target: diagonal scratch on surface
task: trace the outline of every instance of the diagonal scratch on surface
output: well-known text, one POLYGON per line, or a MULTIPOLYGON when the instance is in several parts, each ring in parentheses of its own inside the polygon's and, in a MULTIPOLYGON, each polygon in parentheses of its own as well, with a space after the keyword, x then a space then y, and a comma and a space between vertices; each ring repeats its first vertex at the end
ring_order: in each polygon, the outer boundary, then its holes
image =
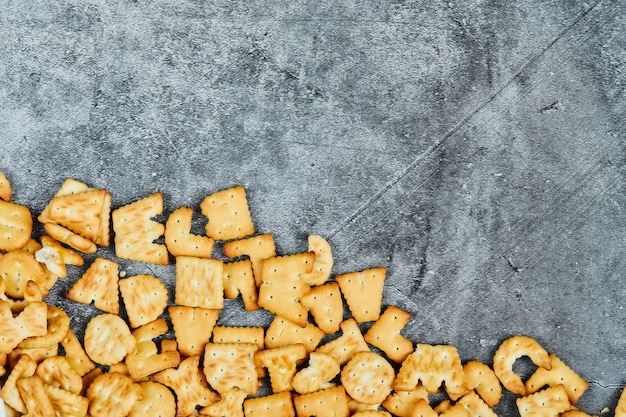
POLYGON ((487 106, 532 66, 539 60, 561 39, 576 26, 603 1, 598 0, 584 11, 569 25, 565 28, 545 47, 537 54, 526 62, 513 76, 494 92, 482 103, 464 117, 454 126, 425 150, 417 155, 415 159, 368 199, 343 221, 339 223, 337 227, 328 234, 328 238, 331 239, 356 219, 411 172, 425 159, 431 155, 447 141, 451 137, 464 127, 478 113, 487 106))

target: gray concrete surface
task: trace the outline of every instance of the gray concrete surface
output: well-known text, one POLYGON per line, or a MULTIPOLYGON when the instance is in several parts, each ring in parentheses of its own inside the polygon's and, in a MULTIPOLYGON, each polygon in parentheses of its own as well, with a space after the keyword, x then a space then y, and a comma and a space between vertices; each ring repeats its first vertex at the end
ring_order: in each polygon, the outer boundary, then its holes
MULTIPOLYGON (((64 0, 58 2, 0 0, 0 168, 13 183, 15 201, 28 205, 36 215, 68 176, 111 191, 116 208, 161 189, 167 213, 184 204, 197 208, 204 195, 237 184, 246 185, 257 231, 274 233, 280 254, 304 250, 308 233, 318 233, 330 239, 336 259, 333 274, 379 266, 389 267, 383 302, 407 309, 414 315, 404 333, 417 343, 455 343, 463 359, 490 361, 500 341, 514 334, 529 334, 592 383, 578 405, 592 415, 614 406, 626 380, 625 280, 626 227, 625 170, 626 2, 603 0, 589 2, 501 1, 299 1, 199 2, 64 0)), ((122 261, 128 273, 154 273, 171 284, 173 269, 122 261)), ((73 267, 69 278, 57 286, 49 300, 72 309, 62 294, 83 271, 73 267)), ((80 331, 91 310, 73 310, 72 323, 80 331)), ((496 409, 500 415, 517 415, 511 395, 496 409)), ((234 305, 220 320, 225 323, 246 321, 234 305)), ((98 255, 111 256, 110 250, 100 249, 98 255)))

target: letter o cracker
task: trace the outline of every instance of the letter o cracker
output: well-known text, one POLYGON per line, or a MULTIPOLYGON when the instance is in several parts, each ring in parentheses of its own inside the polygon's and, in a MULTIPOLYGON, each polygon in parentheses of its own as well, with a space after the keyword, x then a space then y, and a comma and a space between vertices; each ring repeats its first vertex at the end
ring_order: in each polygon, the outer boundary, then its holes
POLYGON ((506 389, 515 394, 523 395, 527 395, 526 389, 521 379, 521 377, 513 372, 513 365, 517 359, 526 356, 530 358, 534 364, 548 370, 551 369, 551 361, 548 352, 535 340, 527 336, 520 335, 516 335, 504 341, 497 350, 494 356, 494 363, 493 368, 496 375, 506 389))
POLYGON ((104 313, 94 317, 88 323, 85 331, 84 340, 85 350, 89 357, 95 362, 104 365, 110 365, 121 362, 125 356, 133 351, 136 345, 136 340, 132 335, 128 326, 124 320, 119 316, 108 313, 104 313))
POLYGON ((391 364, 381 356, 373 352, 358 352, 347 363, 341 372, 341 381, 350 397, 357 401, 366 404, 380 404, 391 393, 395 377, 395 372, 391 364))

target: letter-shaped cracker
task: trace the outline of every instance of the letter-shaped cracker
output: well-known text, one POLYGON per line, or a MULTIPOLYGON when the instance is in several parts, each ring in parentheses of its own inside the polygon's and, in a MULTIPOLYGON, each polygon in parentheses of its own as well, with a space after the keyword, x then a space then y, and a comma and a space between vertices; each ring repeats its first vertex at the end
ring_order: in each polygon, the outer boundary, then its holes
POLYGON ((332 356, 342 365, 348 362, 351 357, 358 352, 370 351, 369 347, 365 341, 356 321, 352 318, 350 318, 341 323, 340 327, 342 332, 341 336, 326 343, 316 349, 316 351, 328 354, 332 356))
POLYGON ((196 235, 191 233, 192 222, 193 218, 193 209, 189 207, 181 207, 170 214, 166 223, 165 234, 165 243, 170 254, 174 256, 191 256, 207 258, 211 258, 215 240, 207 236, 196 235))
POLYGON ((496 375, 506 389, 515 394, 523 395, 527 394, 526 389, 522 381, 520 376, 514 373, 513 368, 514 363, 521 357, 526 356, 530 358, 534 364, 548 370, 552 367, 548 352, 535 340, 530 337, 522 335, 517 335, 507 339, 503 342, 495 353, 493 369, 496 375))
POLYGON ((248 256, 251 262, 256 286, 259 287, 262 282, 261 274, 262 274, 262 261, 276 256, 275 246, 272 234, 268 233, 224 243, 223 250, 226 257, 233 258, 243 256, 248 256))
POLYGON ((128 326, 124 320, 119 316, 108 313, 103 313, 92 318, 86 326, 84 338, 85 351, 94 362, 105 365, 111 365, 120 362, 130 353, 134 351, 136 344, 136 340, 132 335, 128 326))
POLYGON ((134 276, 119 280, 119 290, 122 296, 130 324, 132 328, 136 328, 146 324, 155 320, 162 314, 167 306, 168 298, 168 293, 167 289, 161 280, 151 275, 143 274, 139 274, 134 276))
POLYGON ((436 394, 443 383, 446 391, 453 400, 467 393, 463 368, 456 347, 451 345, 439 345, 417 344, 414 352, 403 361, 395 382, 394 389, 399 390, 413 390, 420 382, 430 394, 436 394))
POLYGON ((350 412, 348 398, 343 386, 334 387, 308 394, 295 396, 293 400, 297 416, 302 417, 309 417, 329 415, 339 417, 350 417, 350 412))
POLYGON ((536 392, 546 386, 550 386, 563 385, 567 392, 570 403, 575 404, 587 389, 590 384, 586 381, 554 354, 549 354, 551 366, 550 370, 539 367, 528 379, 525 383, 525 388, 528 395, 536 392))
POLYGON ((87 390, 87 397, 89 401, 89 415, 93 417, 125 416, 130 412, 136 402, 142 398, 142 390, 140 385, 134 382, 127 376, 120 373, 105 373, 95 378, 89 386, 87 390))
POLYGON ((495 374, 495 372, 487 365, 478 361, 468 361, 463 366, 467 388, 471 390, 475 390, 480 397, 486 402, 489 407, 493 407, 498 404, 502 396, 502 389, 500 381, 495 374))
POLYGON ((386 268, 382 267, 378 267, 356 272, 347 273, 336 276, 336 282, 338 283, 355 320, 360 323, 377 320, 380 317, 384 282, 386 274, 386 268))
POLYGON ((260 367, 264 367, 268 369, 272 391, 276 393, 284 391, 289 391, 293 389, 292 380, 297 370, 297 365, 306 358, 307 354, 305 346, 301 344, 295 344, 282 347, 263 350, 256 353, 254 358, 256 366, 260 367))
POLYGON ((243 406, 244 401, 248 395, 245 391, 235 387, 228 390, 221 395, 221 399, 216 403, 200 409, 199 414, 211 417, 221 417, 225 416, 234 417, 244 417, 243 406))
POLYGON ((47 329, 47 307, 46 303, 37 301, 29 303, 15 318, 7 301, 0 300, 0 354, 8 354, 24 340, 29 337, 46 335, 47 329))
POLYGON ((310 286, 302 280, 302 276, 312 270, 315 255, 312 251, 295 254, 270 258, 263 261, 262 274, 262 283, 259 289, 258 305, 265 309, 283 317, 303 327, 308 324, 308 311, 301 303, 301 297, 310 291, 310 286))
POLYGON ((413 352, 413 345, 412 341, 401 335, 401 331, 411 318, 411 314, 395 306, 389 305, 383 313, 367 332, 364 336, 365 341, 380 349, 386 354, 388 358, 395 362, 400 363, 410 354, 413 352))
POLYGON ((304 328, 290 321, 279 316, 275 316, 272 322, 266 331, 265 342, 265 346, 268 348, 280 347, 299 343, 303 344, 309 352, 313 351, 318 345, 324 336, 324 332, 309 322, 304 328))
POLYGON ((220 394, 223 394, 234 388, 238 388, 250 395, 256 395, 258 388, 258 376, 254 360, 254 356, 258 349, 258 345, 247 343, 209 343, 205 345, 203 365, 203 371, 210 386, 220 394))
POLYGON ((193 355, 183 360, 176 369, 167 369, 152 376, 153 380, 161 383, 169 387, 175 392, 177 400, 177 416, 187 416, 192 415, 197 407, 206 407, 218 401, 221 397, 208 387, 205 375, 199 368, 200 362, 200 355, 193 355))
POLYGON ((193 307, 199 307, 209 309, 223 309, 224 303, 223 262, 218 259, 212 259, 182 256, 178 256, 176 260, 175 302, 179 305, 193 307))
POLYGON ((207 236, 216 240, 230 240, 240 238, 254 234, 254 227, 249 209, 245 187, 240 185, 235 187, 216 192, 206 197, 202 202, 200 206, 203 214, 209 218, 205 228, 207 236))
POLYGON ((179 350, 183 356, 188 356, 199 355, 203 353, 205 345, 209 342, 214 327, 219 316, 220 310, 216 309, 208 309, 196 307, 182 306, 169 306, 168 310, 174 330, 179 350))
POLYGON ((567 393, 565 389, 561 384, 556 386, 547 388, 530 395, 516 398, 516 404, 521 417, 557 416, 562 413, 570 409, 572 406, 568 399, 567 393))
POLYGON ((419 385, 413 389, 405 391, 401 390, 393 392, 382 402, 382 406, 396 415, 400 417, 411 417, 412 410, 417 406, 419 400, 423 400, 428 401, 428 393, 422 385, 419 385))
POLYGON ((244 402, 244 415, 247 417, 295 417, 295 411, 291 392, 287 391, 277 393, 259 397, 248 398, 244 402))
POLYGON ((165 229, 164 225, 151 219, 163 212, 163 198, 161 192, 156 192, 149 196, 114 210, 112 214, 113 224, 115 249, 117 257, 141 262, 152 263, 160 265, 167 265, 169 261, 169 255, 165 244, 153 243, 164 235, 165 229))
POLYGON ((119 314, 119 288, 118 284, 119 278, 119 267, 116 262, 106 259, 98 257, 94 261, 85 272, 66 293, 66 297, 70 300, 86 304, 94 302, 95 307, 103 311, 113 314, 119 314))
POLYGON ((257 288, 255 284, 252 266, 252 262, 248 259, 243 260, 223 263, 223 274, 224 296, 230 299, 235 299, 241 294, 246 311, 254 311, 260 309, 257 303, 258 297, 257 288))
POLYGON ((142 390, 142 398, 136 402, 127 417, 164 417, 176 415, 176 401, 172 392, 165 386, 157 382, 150 381, 140 382, 142 390))
POLYGON ((303 280, 310 285, 322 285, 327 281, 331 273, 334 261, 330 244, 326 239, 319 235, 308 235, 308 251, 315 253, 315 259, 313 267, 311 271, 303 276, 303 280))
POLYGON ((350 397, 361 403, 368 404, 380 404, 391 393, 395 377, 395 372, 391 364, 381 356, 373 352, 359 352, 352 357, 343 368, 341 372, 341 381, 350 397))
POLYGON ((304 307, 308 309, 318 327, 326 334, 332 334, 338 331, 343 318, 343 302, 339 285, 335 282, 329 282, 329 283, 317 286, 311 288, 310 292, 305 295, 301 298, 301 302, 304 307))
POLYGON ((309 394, 328 387, 331 380, 340 373, 340 365, 333 357, 327 354, 319 352, 311 352, 309 356, 309 362, 307 367, 297 372, 292 381, 294 390, 300 394, 309 394))

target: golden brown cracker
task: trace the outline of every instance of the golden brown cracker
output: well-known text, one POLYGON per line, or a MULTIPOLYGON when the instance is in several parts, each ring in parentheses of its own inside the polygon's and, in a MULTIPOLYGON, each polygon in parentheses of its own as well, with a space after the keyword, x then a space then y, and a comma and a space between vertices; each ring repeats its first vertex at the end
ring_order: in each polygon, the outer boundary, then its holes
POLYGON ((223 264, 221 260, 182 256, 176 258, 175 302, 180 306, 199 307, 207 309, 220 309, 224 307, 223 264))
MULTIPOLYGON (((72 178, 67 178, 63 183, 57 192, 54 197, 56 197, 73 194, 79 193, 87 191, 91 189, 88 185, 82 182, 72 178)), ((48 204, 40 214, 37 218, 40 222, 44 224, 49 223, 53 223, 51 216, 51 201, 48 204)))
POLYGON ((142 396, 140 400, 136 401, 128 415, 128 417, 176 417, 176 403, 174 395, 168 388, 161 384, 153 381, 146 381, 140 383, 142 391, 142 396))
POLYGON ((302 369, 295 374, 292 380, 292 384, 295 391, 300 394, 309 394, 320 390, 326 388, 329 383, 339 374, 341 369, 339 363, 331 356, 327 354, 319 352, 311 352, 308 361, 308 366, 302 369))
POLYGON ((259 287, 262 282, 261 273, 262 275, 262 262, 266 259, 271 258, 276 256, 275 244, 273 238, 273 234, 266 233, 255 236, 236 240, 224 243, 223 250, 226 257, 233 258, 247 256, 252 263, 252 268, 256 286, 259 287))
POLYGON ((193 209, 189 207, 180 207, 170 214, 166 223, 165 230, 165 243, 169 252, 173 256, 190 256, 204 258, 211 258, 215 240, 207 236, 196 235, 191 233, 193 214, 193 209))
POLYGON ((561 384, 556 386, 547 388, 532 394, 516 398, 516 405, 521 417, 537 417, 551 415, 555 416, 568 410, 572 407, 565 389, 561 384))
POLYGON ((160 279, 151 275, 141 274, 118 280, 119 290, 123 300, 131 328, 136 328, 155 320, 164 312, 168 302, 168 292, 166 287, 160 279))
POLYGON ((107 313, 115 314, 119 314, 119 265, 115 262, 98 256, 84 273, 66 293, 66 297, 70 300, 86 304, 94 303, 95 307, 107 313))
POLYGON ((69 328, 61 343, 65 352, 65 358, 73 369, 82 377, 96 367, 95 363, 92 361, 86 353, 81 343, 78 339, 73 330, 69 328))
POLYGON ((216 192, 204 198, 200 206, 202 212, 208 219, 205 229, 208 237, 218 240, 230 240, 240 238, 254 234, 255 231, 249 208, 245 187, 241 185, 216 192))
POLYGON ((486 402, 489 407, 493 407, 498 404, 502 396, 502 386, 494 371, 487 365, 478 361, 468 361, 463 366, 467 388, 471 390, 475 390, 478 395, 486 402))
POLYGON ((391 364, 381 356, 373 352, 358 352, 347 362, 341 371, 341 382, 350 397, 362 403, 369 404, 380 404, 392 391, 395 378, 395 371, 391 364))
POLYGON ((57 416, 64 416, 71 417, 86 416, 88 412, 89 400, 85 397, 57 387, 46 384, 44 384, 44 389, 46 394, 50 401, 57 416))
POLYGON ((563 385, 568 395, 568 398, 571 404, 576 404, 579 399, 588 388, 589 383, 568 366, 553 353, 549 354, 551 367, 549 370, 539 367, 534 372, 525 382, 525 389, 527 394, 532 394, 547 386, 563 385))
POLYGON ((258 388, 258 376, 254 359, 254 355, 258 350, 258 344, 242 343, 209 343, 205 345, 203 364, 203 371, 210 386, 219 393, 223 394, 235 387, 251 395, 256 395, 258 388))
POLYGON ((279 316, 275 316, 271 323, 266 331, 265 340, 265 344, 266 348, 280 347, 293 344, 302 343, 306 348, 307 352, 313 351, 318 345, 324 336, 324 332, 314 325, 310 323, 303 327, 279 316))
POLYGON ((99 241, 104 214, 108 219, 109 212, 104 208, 107 201, 107 191, 103 189, 90 189, 83 192, 72 194, 68 194, 54 197, 49 204, 50 210, 50 220, 95 243, 99 241))
POLYGON ((224 294, 226 298, 235 299, 241 294, 242 300, 244 304, 244 308, 248 311, 254 311, 259 309, 257 301, 258 297, 257 288, 255 284, 252 268, 252 262, 248 259, 231 262, 224 262, 223 267, 223 276, 224 294))
POLYGON ((47 329, 46 334, 38 336, 31 336, 19 343, 18 347, 23 348, 40 348, 60 343, 65 336, 70 326, 70 320, 68 315, 61 309, 52 305, 47 305, 46 322, 47 320, 47 329))
POLYGON ((86 352, 93 361, 99 364, 106 365, 111 365, 122 361, 126 355, 134 351, 136 343, 135 337, 133 337, 127 324, 121 317, 108 313, 103 313, 92 318, 88 323, 85 330, 84 341, 84 347, 86 352))
POLYGON ((338 337, 322 345, 315 350, 318 352, 326 353, 332 356, 342 365, 348 362, 351 357, 358 352, 365 352, 371 350, 365 341, 356 321, 352 317, 342 322, 340 327, 342 334, 338 337))
POLYGON ((300 302, 301 297, 308 293, 310 286, 302 280, 302 275, 311 271, 315 256, 313 252, 305 252, 296 254, 281 256, 266 259, 262 265, 262 283, 259 289, 258 304, 265 309, 283 317, 303 327, 308 323, 308 311, 300 302))
POLYGON ((348 398, 343 386, 334 387, 308 394, 294 396, 293 401, 298 417, 312 417, 321 416, 348 417, 351 415, 348 404, 348 398))
POLYGON ((181 306, 169 306, 168 310, 174 330, 179 350, 183 356, 199 355, 203 353, 205 345, 209 342, 215 325, 219 316, 220 310, 195 307, 181 306))
POLYGON ((524 384, 520 376, 513 371, 513 364, 520 358, 524 356, 529 357, 535 365, 549 370, 551 367, 551 361, 548 352, 535 340, 529 336, 521 335, 516 335, 504 340, 495 353, 493 369, 496 375, 506 389, 515 394, 523 395, 527 394, 524 384))
POLYGON ((266 368, 269 373, 271 386, 274 393, 285 391, 289 391, 293 389, 292 382, 293 377, 296 373, 298 364, 307 357, 307 352, 304 344, 294 344, 281 347, 267 349, 256 352, 254 359, 256 366, 266 368))
POLYGON ((30 238, 33 226, 33 221, 30 211, 26 206, 6 201, 0 199, 0 251, 10 251, 18 249, 25 245, 30 238))
POLYGON ((259 350, 263 350, 265 347, 264 337, 265 331, 264 327, 258 326, 243 327, 237 326, 215 326, 213 329, 213 343, 252 343, 257 345, 259 350))
POLYGON ((340 329, 340 325, 343 320, 343 302, 339 285, 335 282, 331 282, 326 284, 320 285, 312 288, 308 293, 301 297, 301 303, 311 314, 318 327, 327 334, 331 334, 335 333, 340 329))
POLYGON ((458 400, 457 404, 461 404, 465 409, 470 417, 497 417, 497 415, 492 409, 477 393, 472 391, 462 397, 458 400))
POLYGON ((26 408, 27 412, 27 416, 48 417, 57 417, 52 403, 46 393, 43 382, 39 376, 26 376, 21 378, 17 382, 17 386, 26 408))
POLYGON ((303 276, 304 281, 311 286, 324 284, 329 278, 331 273, 334 262, 331 246, 326 239, 319 235, 314 234, 308 236, 308 251, 316 253, 313 267, 311 271, 303 276))
POLYGON ((194 413, 196 407, 206 407, 220 400, 220 396, 209 388, 204 374, 200 368, 200 355, 195 355, 184 359, 176 369, 167 369, 152 376, 153 380, 169 387, 174 391, 177 399, 177 416, 187 416, 194 413))
POLYGON ((97 245, 93 242, 73 232, 66 228, 55 223, 44 223, 44 231, 53 238, 58 241, 65 244, 78 251, 89 254, 94 254, 97 250, 97 245))
POLYGON ((421 384, 410 390, 400 390, 391 392, 382 402, 381 405, 398 417, 411 417, 413 409, 415 409, 419 400, 424 400, 428 402, 428 392, 421 384))
POLYGON ((247 417, 295 417, 296 415, 293 403, 292 395, 290 391, 286 391, 258 397, 250 398, 245 400, 243 404, 244 408, 244 415, 247 417))
POLYGON ((215 403, 199 410, 199 414, 202 415, 212 417, 244 417, 243 406, 244 401, 249 394, 238 388, 232 388, 221 394, 221 399, 215 403))
POLYGON ((141 386, 137 383, 133 382, 128 376, 118 373, 106 373, 97 377, 89 386, 86 394, 89 401, 89 416, 95 417, 126 416, 132 409, 135 403, 141 399, 143 394, 141 386))
POLYGON ((170 262, 166 244, 154 243, 164 235, 165 225, 151 219, 163 213, 163 198, 161 192, 155 192, 149 196, 113 210, 112 214, 115 250, 116 254, 119 258, 160 265, 166 265, 170 262))
POLYGON ((401 335, 401 331, 408 322, 412 316, 410 313, 390 304, 384 311, 377 321, 371 326, 364 336, 366 342, 378 348, 384 352, 388 358, 397 363, 401 363, 414 350, 412 341, 401 335))
POLYGON ((83 388, 82 383, 83 383, 81 375, 72 368, 65 356, 54 356, 43 360, 37 367, 36 374, 47 384, 70 392, 74 394, 80 394, 83 388))
POLYGON ((48 270, 61 278, 65 278, 67 275, 67 270, 66 265, 82 266, 85 263, 83 257, 75 251, 69 248, 63 247, 58 241, 47 235, 43 235, 40 240, 41 240, 42 247, 34 253, 36 261, 45 264, 48 270))
POLYGON ((178 366, 181 360, 180 355, 178 351, 167 351, 159 353, 156 344, 152 341, 141 341, 136 343, 134 351, 128 354, 125 359, 125 363, 128 371, 128 375, 135 381, 141 381, 154 374, 161 371, 178 366))
POLYGON ((21 414, 23 414, 27 412, 26 406, 19 391, 17 383, 22 378, 35 375, 37 363, 27 355, 21 355, 18 359, 1 388, 0 395, 4 403, 21 414))
POLYGON ((46 303, 37 301, 29 303, 15 318, 7 301, 0 300, 0 353, 8 354, 24 340, 30 337, 45 335, 48 329, 47 324, 47 307, 46 303))
POLYGON ((26 251, 20 250, 13 250, 3 255, 0 259, 0 277, 4 282, 6 295, 15 299, 23 299, 27 283, 31 280, 40 287, 44 281, 46 276, 43 266, 35 259, 34 255, 26 251))
POLYGON ((0 199, 1 199, 7 202, 11 201, 12 195, 12 189, 10 181, 7 178, 5 174, 1 171, 0 172, 0 199))
POLYGON ((417 344, 414 352, 407 357, 402 363, 394 385, 395 390, 413 390, 420 382, 428 392, 432 394, 437 393, 443 384, 448 395, 454 399, 469 392, 465 384, 464 371, 456 347, 451 345, 439 345, 417 344))
POLYGON ((383 288, 387 270, 383 267, 378 267, 361 271, 342 274, 335 277, 336 281, 339 285, 352 314, 355 320, 360 323, 377 320, 381 312, 383 288))

